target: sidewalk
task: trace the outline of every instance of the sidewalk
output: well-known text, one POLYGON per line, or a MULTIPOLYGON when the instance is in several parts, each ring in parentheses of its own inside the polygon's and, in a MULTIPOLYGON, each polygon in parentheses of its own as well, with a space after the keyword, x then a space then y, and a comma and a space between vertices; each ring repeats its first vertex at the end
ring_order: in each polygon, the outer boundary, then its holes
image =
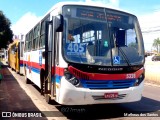
MULTIPOLYGON (((3 76, 3 77, 0 84, 0 120, 5 120, 12 119, 10 120, 18 119, 22 119, 29 120, 33 119, 48 120, 44 117, 40 118, 35 118, 31 117, 29 118, 27 117, 23 118, 19 117, 15 117, 13 114, 13 112, 19 112, 23 113, 27 112, 31 112, 35 111, 40 112, 39 110, 34 104, 30 98, 26 93, 20 86, 16 80, 12 75, 8 69, 6 65, 5 65, 1 62, 0 61, 0 65, 2 65, 0 72, 3 76), (4 112, 11 112, 12 116, 11 118, 7 117, 3 118, 1 117, 4 116, 4 112)), ((19 114, 14 114, 17 115, 19 114)))

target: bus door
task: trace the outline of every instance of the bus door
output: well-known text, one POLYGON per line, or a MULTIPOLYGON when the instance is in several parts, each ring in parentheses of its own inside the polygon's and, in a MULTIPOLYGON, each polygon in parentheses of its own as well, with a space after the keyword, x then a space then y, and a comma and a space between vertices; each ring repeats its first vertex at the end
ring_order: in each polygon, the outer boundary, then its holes
POLYGON ((54 48, 53 41, 52 26, 52 22, 50 21, 46 21, 45 24, 45 52, 43 53, 45 53, 44 57, 45 55, 45 79, 44 83, 45 87, 44 93, 45 91, 45 97, 50 98, 49 96, 51 95, 52 85, 52 76, 55 76, 51 74, 54 73, 51 71, 55 69, 52 69, 52 59, 54 59, 54 55, 51 55, 55 53, 53 52, 54 48))
POLYGON ((56 62, 58 58, 56 58, 56 47, 58 40, 56 35, 59 35, 55 32, 62 32, 63 26, 63 19, 61 15, 56 16, 52 17, 52 21, 46 21, 45 28, 45 91, 46 89, 45 96, 46 100, 49 104, 50 100, 50 96, 49 95, 51 95, 53 97, 57 96, 56 95, 56 82, 55 78, 56 68, 55 60, 56 62))

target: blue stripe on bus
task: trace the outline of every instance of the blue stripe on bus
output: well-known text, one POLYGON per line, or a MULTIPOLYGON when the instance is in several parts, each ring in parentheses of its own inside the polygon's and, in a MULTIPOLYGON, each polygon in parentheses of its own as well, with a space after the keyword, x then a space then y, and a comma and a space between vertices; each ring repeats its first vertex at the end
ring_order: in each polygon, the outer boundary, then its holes
MULTIPOLYGON (((80 81, 82 86, 85 88, 94 89, 120 89, 132 87, 134 86, 136 79, 124 80, 87 80, 81 79, 80 81)), ((59 85, 62 77, 63 76, 56 75, 56 83, 59 83, 59 85)), ((52 82, 54 82, 54 78, 52 76, 52 82)))
POLYGON ((36 73, 40 74, 40 69, 32 67, 31 70, 36 73))
MULTIPOLYGON (((36 73, 40 74, 40 69, 32 67, 31 70, 32 71, 36 73)), ((63 76, 56 75, 56 83, 60 83, 60 81, 62 77, 63 76)), ((54 77, 52 77, 52 82, 54 82, 54 77)), ((28 65, 27 68, 29 69, 28 65)))
POLYGON ((36 73, 40 74, 40 69, 33 67, 25 66, 28 68, 26 69, 32 69, 30 70, 36 73))
POLYGON ((81 80, 81 83, 84 88, 95 89, 119 89, 133 87, 136 80, 135 79, 131 79, 129 80, 81 80))
MULTIPOLYGON (((56 83, 59 83, 59 85, 62 77, 63 76, 56 75, 56 83)), ((54 77, 52 75, 52 82, 54 82, 54 77)))
MULTIPOLYGON (((136 80, 135 79, 125 80, 86 80, 82 79, 80 80, 82 85, 84 88, 95 89, 121 89, 126 88, 133 87, 136 80)), ((60 83, 62 76, 56 75, 56 83, 59 83, 60 85, 60 83)), ((36 73, 40 74, 40 69, 39 69, 32 67, 31 70, 36 73)), ((54 78, 52 76, 52 82, 54 82, 54 78)), ((27 68, 29 69, 28 65, 27 68)))
POLYGON ((23 67, 25 65, 21 64, 20 63, 20 67, 23 67))

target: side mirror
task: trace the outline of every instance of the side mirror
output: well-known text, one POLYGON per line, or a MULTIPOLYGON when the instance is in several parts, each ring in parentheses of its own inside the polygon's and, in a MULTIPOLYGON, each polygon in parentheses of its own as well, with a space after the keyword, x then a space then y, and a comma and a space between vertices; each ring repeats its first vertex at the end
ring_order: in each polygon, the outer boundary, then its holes
POLYGON ((64 20, 62 15, 61 14, 54 17, 54 24, 53 24, 56 32, 62 32, 63 30, 63 26, 64 20))

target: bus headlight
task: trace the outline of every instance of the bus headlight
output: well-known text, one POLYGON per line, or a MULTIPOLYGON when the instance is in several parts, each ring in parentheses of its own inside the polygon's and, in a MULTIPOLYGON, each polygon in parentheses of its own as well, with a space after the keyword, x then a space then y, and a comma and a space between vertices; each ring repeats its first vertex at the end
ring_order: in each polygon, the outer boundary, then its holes
POLYGON ((77 78, 74 77, 69 80, 73 85, 78 86, 79 86, 80 82, 77 78))
POLYGON ((144 79, 144 74, 141 74, 139 78, 137 79, 136 80, 134 84, 134 86, 136 86, 140 85, 140 84, 144 79))
POLYGON ((67 72, 64 74, 66 80, 67 80, 72 84, 77 87, 80 86, 80 80, 73 76, 71 73, 67 72))

